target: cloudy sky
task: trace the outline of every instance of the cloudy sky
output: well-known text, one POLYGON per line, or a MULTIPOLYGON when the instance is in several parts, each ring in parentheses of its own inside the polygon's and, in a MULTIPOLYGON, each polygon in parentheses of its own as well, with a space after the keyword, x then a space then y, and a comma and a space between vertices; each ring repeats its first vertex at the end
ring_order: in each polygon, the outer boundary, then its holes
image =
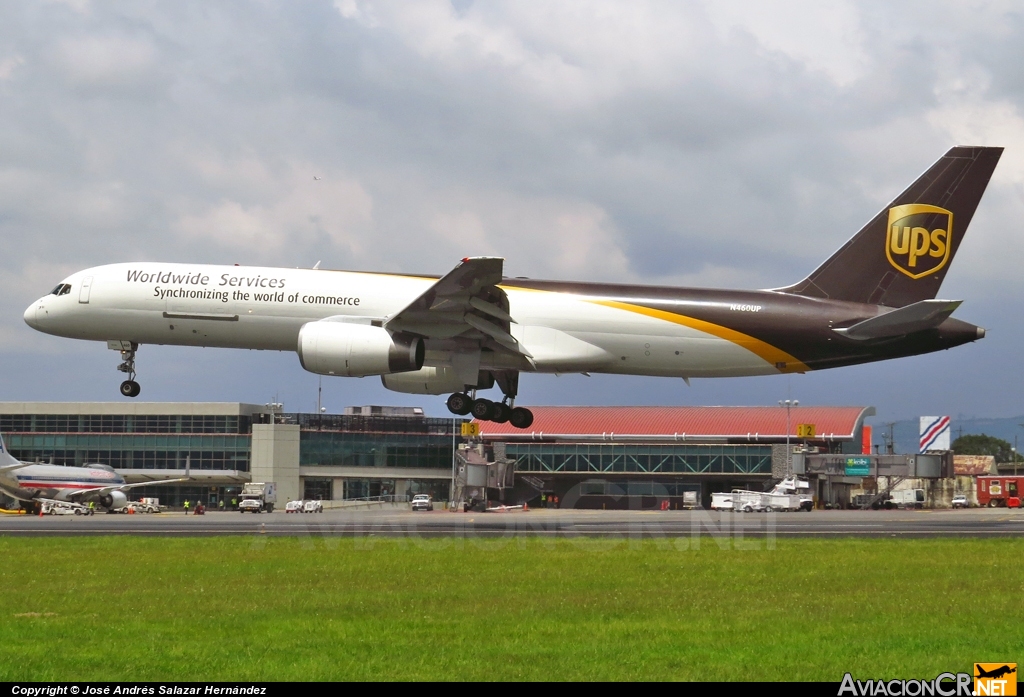
MULTIPOLYGON (((799 376, 693 381, 614 377, 525 377, 521 402, 543 404, 770 404, 790 396, 808 404, 875 405, 882 419, 937 413, 1008 416, 1022 413, 1021 306, 1024 283, 1024 13, 1019 2, 964 0, 908 2, 677 2, 323 1, 151 2, 7 0, 0 10, 0 400, 117 400, 117 355, 104 346, 38 334, 21 321, 24 308, 69 273, 91 265, 134 260, 310 266, 442 274, 468 255, 503 255, 508 276, 746 288, 776 287, 800 280, 953 144, 998 145, 1007 149, 941 292, 965 301, 956 316, 989 329, 985 340, 935 355, 799 376)), ((287 410, 314 410, 318 377, 303 372, 295 355, 148 346, 138 352, 142 400, 283 401, 287 410)), ((324 403, 332 412, 350 404, 415 404, 441 416, 444 399, 393 394, 371 379, 324 379, 324 403)))

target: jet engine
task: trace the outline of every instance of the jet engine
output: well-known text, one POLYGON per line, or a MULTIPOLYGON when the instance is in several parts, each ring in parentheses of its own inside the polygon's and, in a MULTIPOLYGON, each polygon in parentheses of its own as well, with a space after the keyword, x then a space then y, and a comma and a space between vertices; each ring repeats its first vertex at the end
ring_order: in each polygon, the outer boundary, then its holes
POLYGON ((382 383, 387 389, 401 393, 435 395, 456 392, 461 392, 467 388, 488 389, 494 386, 494 379, 489 371, 479 371, 477 385, 467 385, 464 380, 457 375, 455 370, 449 367, 433 367, 427 366, 415 371, 392 374, 382 376, 382 383))
POLYGON ((125 493, 119 490, 115 490, 103 495, 99 498, 99 503, 104 507, 111 510, 119 510, 127 505, 128 499, 125 493))
POLYGON ((425 350, 422 338, 401 333, 391 334, 382 327, 342 322, 318 321, 305 324, 299 332, 297 350, 303 369, 314 373, 354 377, 416 371, 423 367, 425 350))

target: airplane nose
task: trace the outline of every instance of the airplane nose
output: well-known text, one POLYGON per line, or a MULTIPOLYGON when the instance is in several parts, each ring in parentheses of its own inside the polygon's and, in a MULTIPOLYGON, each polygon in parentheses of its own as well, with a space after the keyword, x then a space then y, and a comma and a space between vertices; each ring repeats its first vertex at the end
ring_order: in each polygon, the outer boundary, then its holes
POLYGON ((24 313, 24 321, 31 327, 38 330, 37 314, 38 300, 29 306, 24 313))

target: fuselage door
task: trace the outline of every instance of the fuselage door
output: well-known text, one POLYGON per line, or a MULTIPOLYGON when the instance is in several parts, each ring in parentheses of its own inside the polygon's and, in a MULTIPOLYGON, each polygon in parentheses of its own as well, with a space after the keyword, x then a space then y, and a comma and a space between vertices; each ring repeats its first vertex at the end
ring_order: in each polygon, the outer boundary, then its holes
POLYGON ((80 292, 79 302, 83 304, 87 304, 89 303, 91 287, 93 280, 92 276, 84 278, 80 292))

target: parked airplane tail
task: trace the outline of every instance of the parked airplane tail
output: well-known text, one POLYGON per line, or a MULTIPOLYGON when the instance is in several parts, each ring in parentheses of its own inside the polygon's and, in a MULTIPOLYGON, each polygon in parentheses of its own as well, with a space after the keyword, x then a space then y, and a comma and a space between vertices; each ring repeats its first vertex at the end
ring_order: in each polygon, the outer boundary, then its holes
POLYGON ((0 434, 0 467, 3 467, 20 464, 20 461, 19 461, 10 455, 3 440, 2 434, 0 434))
POLYGON ((806 279, 790 287, 777 289, 782 292, 814 297, 899 307, 935 298, 1004 148, 959 146, 951 149, 806 279))

